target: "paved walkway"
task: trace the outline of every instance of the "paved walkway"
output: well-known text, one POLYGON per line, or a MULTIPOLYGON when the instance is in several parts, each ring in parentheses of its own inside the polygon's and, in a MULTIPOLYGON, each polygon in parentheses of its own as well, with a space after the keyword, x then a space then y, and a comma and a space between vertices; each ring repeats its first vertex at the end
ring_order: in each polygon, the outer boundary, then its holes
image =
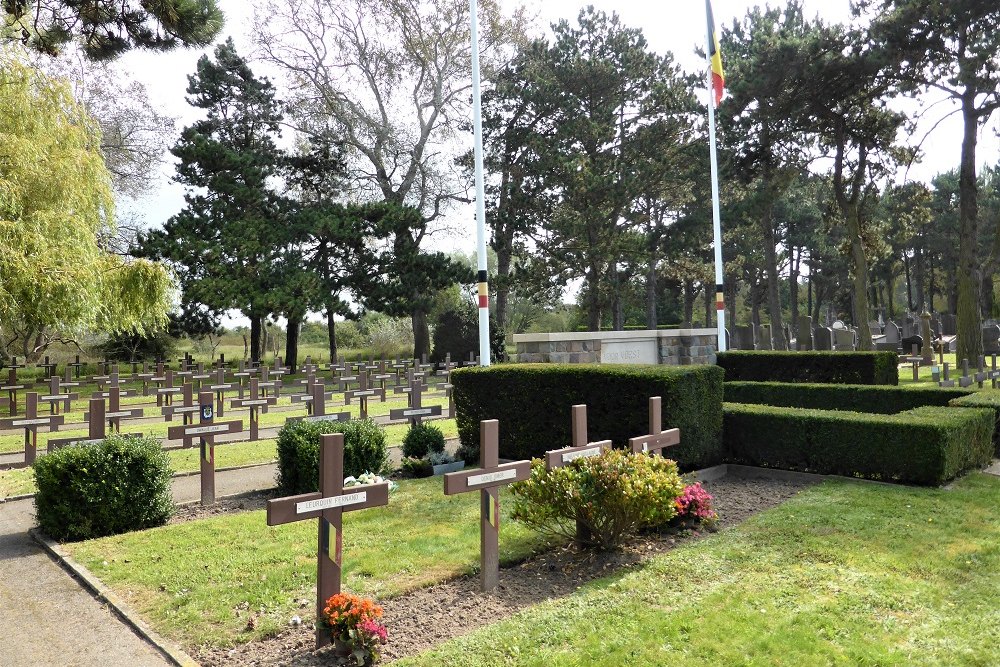
MULTIPOLYGON (((110 612, 34 542, 26 531, 34 525, 34 508, 31 500, 0 503, 0 651, 0 665, 11 667, 63 666, 68 667, 160 667, 171 664, 157 651, 110 612)), ((276 465, 266 465, 247 469, 221 472, 216 475, 216 492, 220 496, 273 487, 276 465)), ((200 496, 199 476, 174 478, 173 492, 176 502, 196 501, 200 496)))

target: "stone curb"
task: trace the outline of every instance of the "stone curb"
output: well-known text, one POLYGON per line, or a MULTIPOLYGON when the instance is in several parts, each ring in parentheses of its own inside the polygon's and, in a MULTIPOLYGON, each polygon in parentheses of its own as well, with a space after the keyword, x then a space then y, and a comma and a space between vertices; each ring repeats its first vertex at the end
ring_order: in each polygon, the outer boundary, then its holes
POLYGON ((42 534, 34 527, 27 532, 53 559, 63 567, 100 601, 108 605, 123 622, 160 652, 167 660, 178 667, 199 667, 198 663, 174 643, 160 636, 138 617, 131 608, 86 568, 72 559, 58 544, 42 534))

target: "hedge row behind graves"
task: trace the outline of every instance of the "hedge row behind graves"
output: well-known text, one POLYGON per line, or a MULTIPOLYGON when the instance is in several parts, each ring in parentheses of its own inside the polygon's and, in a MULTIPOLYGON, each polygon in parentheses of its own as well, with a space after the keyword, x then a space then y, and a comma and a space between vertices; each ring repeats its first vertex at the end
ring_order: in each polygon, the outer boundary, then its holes
POLYGON ((949 404, 950 406, 964 408, 970 407, 975 408, 984 408, 992 410, 994 414, 996 427, 994 431, 994 450, 996 455, 1000 457, 1000 391, 996 390, 984 390, 971 393, 965 396, 953 399, 949 404))
POLYGON ((883 385, 898 385, 898 358, 896 352, 814 352, 730 351, 717 354, 717 364, 725 370, 725 381, 759 381, 883 385))
POLYGON ((875 385, 761 382, 726 381, 724 385, 724 400, 728 403, 758 404, 779 407, 792 407, 828 410, 843 410, 870 413, 893 414, 923 406, 947 406, 953 400, 968 396, 973 390, 961 388, 900 388, 895 386, 875 385))
POLYGON ((664 366, 574 364, 507 364, 490 367, 457 369, 452 373, 458 430, 461 442, 459 455, 470 463, 479 461, 479 420, 499 419, 500 457, 510 459, 541 457, 545 451, 571 445, 571 405, 587 404, 589 441, 612 440, 616 446, 624 446, 628 439, 648 432, 648 397, 662 396, 662 425, 664 429, 678 427, 681 433, 681 445, 671 449, 671 456, 685 469, 705 467, 722 462, 722 370, 715 366, 668 367, 664 366))
POLYGON ((287 421, 281 429, 276 442, 278 457, 277 484, 280 495, 293 495, 317 491, 319 487, 319 454, 322 434, 343 433, 345 437, 344 448, 344 476, 357 476, 367 472, 382 474, 388 465, 388 450, 385 431, 370 418, 365 420, 355 419, 346 422, 324 421, 287 421))
POLYGON ((931 485, 940 485, 966 470, 987 465, 993 453, 994 412, 984 409, 957 409, 942 407, 922 407, 892 415, 726 403, 724 410, 724 438, 730 462, 765 467, 858 477, 883 481, 931 485))

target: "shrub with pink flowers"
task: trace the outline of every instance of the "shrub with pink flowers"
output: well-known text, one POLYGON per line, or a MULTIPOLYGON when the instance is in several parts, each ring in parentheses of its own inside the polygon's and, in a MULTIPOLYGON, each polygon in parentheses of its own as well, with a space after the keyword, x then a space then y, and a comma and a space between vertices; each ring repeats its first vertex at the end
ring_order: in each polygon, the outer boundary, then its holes
POLYGON ((380 648, 387 640, 387 629, 380 620, 383 614, 382 608, 371 600, 347 593, 339 593, 328 599, 319 622, 321 628, 328 630, 335 645, 335 654, 341 658, 337 664, 355 667, 368 667, 378 661, 380 648))
POLYGON ((718 515, 712 506, 713 497, 702 487, 700 482, 685 486, 681 494, 675 501, 677 512, 673 522, 677 525, 691 526, 695 524, 703 524, 710 527, 714 526, 718 520, 718 515))

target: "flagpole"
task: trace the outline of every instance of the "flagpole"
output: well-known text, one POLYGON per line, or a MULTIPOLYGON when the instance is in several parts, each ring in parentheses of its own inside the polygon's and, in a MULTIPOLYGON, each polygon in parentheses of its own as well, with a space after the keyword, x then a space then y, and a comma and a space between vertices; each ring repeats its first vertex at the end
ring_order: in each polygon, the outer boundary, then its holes
POLYGON ((480 79, 477 11, 477 0, 470 0, 471 26, 472 90, 473 104, 474 146, 477 240, 478 298, 480 366, 490 366, 489 321, 489 302, 485 224, 482 134, 480 79))
POLYGON ((713 206, 713 232, 716 292, 718 352, 726 351, 725 309, 724 298, 722 244, 719 192, 715 114, 715 99, 711 55, 715 44, 714 27, 711 23, 711 13, 706 0, 706 12, 708 21, 708 47, 706 51, 707 58, 708 106, 712 200, 713 206))

